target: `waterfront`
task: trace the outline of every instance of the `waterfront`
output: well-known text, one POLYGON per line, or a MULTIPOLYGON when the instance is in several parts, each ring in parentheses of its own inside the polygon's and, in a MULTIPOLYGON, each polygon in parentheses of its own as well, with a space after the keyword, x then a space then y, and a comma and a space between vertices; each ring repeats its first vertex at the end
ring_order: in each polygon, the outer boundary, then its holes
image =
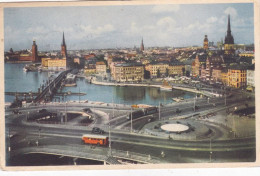
MULTIPOLYGON (((173 102, 171 98, 178 97, 183 97, 186 99, 194 97, 194 93, 187 92, 178 90, 168 91, 158 89, 160 88, 148 87, 140 87, 128 86, 124 87, 116 86, 104 86, 100 85, 90 84, 83 78, 79 78, 77 81, 77 87, 66 87, 61 91, 66 92, 70 91, 73 92, 79 92, 86 93, 86 95, 78 97, 79 96, 67 96, 64 101, 74 101, 83 100, 96 101, 108 103, 112 102, 120 104, 141 104, 158 105, 160 101, 163 104, 167 104, 173 102)), ((36 92, 45 79, 46 82, 48 76, 48 72, 24 72, 23 68, 25 64, 11 64, 5 63, 5 91, 15 92, 30 91, 36 92)), ((5 102, 11 102, 14 100, 14 96, 5 96, 5 102)))

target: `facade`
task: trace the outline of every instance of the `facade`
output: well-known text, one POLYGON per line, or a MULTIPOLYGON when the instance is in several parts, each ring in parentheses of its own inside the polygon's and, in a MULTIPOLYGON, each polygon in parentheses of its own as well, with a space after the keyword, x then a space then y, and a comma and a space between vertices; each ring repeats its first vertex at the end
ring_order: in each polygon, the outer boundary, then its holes
POLYGON ((254 70, 247 70, 247 86, 250 86, 254 88, 255 86, 255 80, 254 76, 255 72, 254 70))
POLYGON ((104 62, 96 62, 96 72, 98 73, 105 74, 106 72, 106 68, 107 70, 106 65, 104 62))
POLYGON ((66 59, 52 58, 42 58, 42 67, 46 69, 53 70, 66 70, 66 59))
POLYGON ((192 65, 192 76, 195 77, 199 77, 201 74, 201 65, 206 63, 206 57, 204 55, 198 56, 200 55, 196 55, 196 57, 192 65))
POLYGON ((214 68, 212 71, 212 81, 216 83, 218 82, 222 82, 222 78, 221 80, 222 76, 222 70, 219 68, 214 68))
POLYGON ((230 15, 228 15, 228 23, 227 32, 225 38, 224 49, 224 53, 227 55, 233 55, 235 53, 234 44, 234 39, 231 33, 230 19, 230 15))
POLYGON ((38 50, 35 40, 33 41, 32 50, 32 61, 35 62, 39 62, 40 61, 38 55, 38 50))
POLYGON ((168 68, 169 74, 169 75, 173 76, 174 75, 183 76, 185 69, 185 65, 182 63, 170 63, 168 68))
POLYGON ((166 71, 167 68, 168 70, 169 64, 170 63, 164 62, 153 62, 145 66, 145 69, 150 72, 151 77, 157 77, 157 73, 159 69, 161 75, 165 75, 166 71))
POLYGON ((80 64, 80 58, 75 58, 74 57, 73 62, 76 63, 80 64))
POLYGON ((118 82, 136 81, 142 81, 144 78, 144 66, 142 64, 136 63, 125 63, 121 64, 116 64, 115 67, 115 73, 113 78, 118 82))
POLYGON ((91 75, 96 73, 96 69, 94 65, 86 67, 85 67, 84 71, 85 75, 91 75))
POLYGON ((247 71, 246 69, 239 66, 233 66, 228 69, 228 86, 232 87, 237 88, 245 87, 247 82, 247 71))
POLYGON ((203 44, 203 48, 206 50, 208 50, 209 44, 208 39, 206 34, 204 40, 203 44))
POLYGON ((222 68, 221 73, 221 81, 223 85, 227 86, 228 84, 228 70, 226 69, 223 70, 222 68))

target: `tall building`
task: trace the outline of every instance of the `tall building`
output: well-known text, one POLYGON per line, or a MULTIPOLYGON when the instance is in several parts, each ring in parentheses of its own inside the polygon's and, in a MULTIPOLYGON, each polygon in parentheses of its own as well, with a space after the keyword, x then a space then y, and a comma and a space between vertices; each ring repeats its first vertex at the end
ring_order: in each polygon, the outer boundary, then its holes
POLYGON ((141 52, 145 51, 144 50, 143 37, 142 39, 140 49, 141 52))
POLYGON ((209 44, 208 39, 206 34, 204 40, 203 45, 203 47, 206 51, 208 48, 209 44))
POLYGON ((67 52, 65 40, 64 33, 63 31, 63 38, 61 46, 61 55, 66 58, 67 56, 67 52))
POLYGON ((228 21, 227 32, 225 38, 224 49, 224 53, 227 55, 231 55, 235 53, 234 44, 234 39, 231 33, 230 19, 230 15, 228 15, 228 21))
POLYGON ((39 61, 38 52, 37 46, 35 40, 33 41, 32 50, 32 61, 34 62, 38 62, 39 61))

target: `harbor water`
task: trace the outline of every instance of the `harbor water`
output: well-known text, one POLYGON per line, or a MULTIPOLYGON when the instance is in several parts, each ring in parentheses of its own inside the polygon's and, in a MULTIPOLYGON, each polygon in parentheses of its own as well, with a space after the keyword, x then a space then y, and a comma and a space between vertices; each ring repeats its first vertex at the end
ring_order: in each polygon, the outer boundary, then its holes
MULTIPOLYGON (((91 84, 84 78, 77 78, 77 87, 64 87, 62 91, 65 92, 71 91, 77 93, 79 92, 87 94, 83 96, 66 96, 63 101, 84 101, 82 100, 95 101, 109 103, 113 102, 120 104, 141 104, 158 105, 159 103, 166 104, 173 102, 172 98, 181 97, 185 99, 191 98, 195 96, 194 93, 177 90, 170 91, 164 90, 160 90, 160 88, 148 87, 124 86, 125 87, 117 86, 107 86, 91 84)), ((48 72, 24 72, 23 68, 26 64, 21 64, 5 63, 5 91, 12 92, 37 92, 41 84, 48 79, 48 72)), ((15 97, 7 95, 5 97, 5 102, 12 102, 15 97)))

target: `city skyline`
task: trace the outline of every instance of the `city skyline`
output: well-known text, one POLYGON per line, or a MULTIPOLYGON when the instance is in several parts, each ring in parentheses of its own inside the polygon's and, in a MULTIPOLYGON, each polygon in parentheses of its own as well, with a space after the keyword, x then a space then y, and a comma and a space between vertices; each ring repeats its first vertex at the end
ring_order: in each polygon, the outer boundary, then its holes
POLYGON ((62 32, 64 31, 68 50, 91 49, 114 48, 128 48, 139 47, 143 38, 145 47, 159 47, 170 46, 168 47, 203 46, 204 35, 208 35, 209 41, 218 42, 226 36, 228 13, 231 18, 231 30, 235 40, 235 44, 250 44, 254 43, 254 28, 253 7, 253 3, 232 4, 189 4, 181 5, 177 4, 167 5, 153 5, 104 6, 72 7, 35 7, 13 8, 4 8, 5 52, 11 48, 18 50, 31 48, 32 41, 36 40, 39 50, 56 50, 60 49, 62 38, 62 32))

